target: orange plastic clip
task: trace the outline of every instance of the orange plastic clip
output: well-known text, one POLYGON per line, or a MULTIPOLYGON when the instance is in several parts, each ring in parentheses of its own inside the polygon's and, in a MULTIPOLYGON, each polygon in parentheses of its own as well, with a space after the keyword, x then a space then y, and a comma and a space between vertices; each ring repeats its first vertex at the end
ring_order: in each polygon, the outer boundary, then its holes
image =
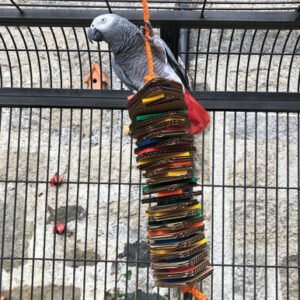
POLYGON ((193 295, 197 300, 206 300, 206 297, 202 294, 200 290, 194 286, 186 286, 188 287, 184 287, 181 289, 183 293, 189 293, 193 295))

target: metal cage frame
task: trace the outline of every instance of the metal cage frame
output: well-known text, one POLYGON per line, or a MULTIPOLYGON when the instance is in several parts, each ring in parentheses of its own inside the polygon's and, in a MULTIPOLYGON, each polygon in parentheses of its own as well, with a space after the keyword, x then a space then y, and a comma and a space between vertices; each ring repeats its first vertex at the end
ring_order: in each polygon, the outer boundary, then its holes
MULTIPOLYGON (((130 6, 128 1, 88 0, 81 12, 82 3, 78 1, 46 1, 32 0, 22 3, 10 0, 0 4, 0 135, 3 139, 1 148, 4 152, 4 170, 0 177, 0 195, 5 201, 0 233, 3 242, 5 234, 5 217, 10 187, 24 191, 25 200, 31 189, 35 194, 34 223, 38 213, 43 212, 44 248, 41 258, 35 254, 35 245, 32 258, 23 253, 15 257, 13 240, 8 256, 2 243, 0 251, 0 297, 2 292, 4 262, 21 262, 20 286, 16 298, 22 298, 25 263, 32 263, 32 284, 28 293, 32 299, 42 297, 47 292, 54 298, 57 287, 54 283, 48 292, 44 286, 47 262, 52 263, 52 278, 55 283, 55 264, 63 263, 63 281, 66 276, 65 269, 66 263, 73 267, 73 283, 69 291, 62 282, 62 298, 78 299, 78 292, 75 287, 77 264, 83 264, 83 298, 112 299, 107 293, 109 265, 115 270, 113 294, 117 300, 119 275, 125 283, 124 298, 161 299, 160 289, 151 295, 149 279, 149 257, 143 255, 142 231, 134 234, 137 246, 132 257, 129 253, 132 246, 129 235, 132 208, 137 209, 135 222, 142 228, 143 209, 140 204, 142 179, 139 173, 133 170, 133 141, 124 135, 122 129, 127 121, 125 113, 128 92, 111 71, 110 50, 100 45, 89 45, 85 30, 95 16, 110 12, 117 13, 140 25, 141 13, 138 0, 130 6), (54 234, 53 257, 45 257, 48 199, 58 210, 58 190, 50 197, 47 188, 51 172, 66 168, 66 206, 69 205, 68 193, 72 186, 77 187, 75 206, 78 214, 81 187, 88 196, 95 187, 95 199, 100 199, 100 186, 107 186, 106 204, 102 207, 106 213, 104 258, 98 258, 97 247, 95 257, 87 257, 87 230, 85 234, 83 256, 78 258, 76 253, 77 217, 75 221, 74 257, 57 258, 55 254, 57 239, 54 234), (83 77, 90 73, 95 61, 108 73, 109 89, 100 91, 84 88, 83 77), (125 194, 128 199, 126 203, 128 214, 122 217, 127 223, 126 249, 120 255, 121 201, 125 194), (110 209, 115 209, 117 216, 117 232, 113 259, 109 252, 110 209), (87 266, 90 262, 95 264, 94 294, 86 296, 87 266), (34 291, 34 265, 42 263, 41 291, 34 291), (97 291, 96 270, 98 263, 104 268, 103 294, 97 291), (25 173, 21 175, 19 154, 22 142, 26 144, 25 173), (29 170, 31 147, 37 147, 38 158, 33 174, 29 170), (139 269, 146 267, 146 292, 139 290, 139 269), (92 154, 91 146, 97 134, 101 137, 96 141, 98 165, 91 164, 92 154), (134 291, 131 291, 128 276, 129 266, 133 266, 135 279, 134 291), (87 160, 86 177, 81 178, 81 150, 87 160), (45 150, 46 172, 39 172, 41 149, 45 150), (38 190, 45 192, 45 207, 38 208, 38 190), (114 171, 112 154, 115 150, 119 155, 116 163, 120 171, 114 171), (107 173, 103 180, 102 173, 101 157, 105 157, 107 173), (78 168, 72 171, 72 154, 77 154, 78 168), (118 188, 116 204, 112 202, 111 191, 118 188), (125 265, 125 278, 121 277, 119 267, 125 265), (68 166, 62 164, 63 150, 68 156, 64 158, 68 166), (126 163, 123 157, 123 151, 131 158, 126 163), (37 131, 37 143, 31 140, 37 131), (126 167, 130 170, 127 178, 124 174, 126 167), (104 122, 110 125, 106 129, 104 122), (51 166, 51 157, 55 166, 51 166)), ((208 211, 209 237, 211 244, 211 259, 218 272, 202 285, 211 299, 237 299, 235 283, 238 275, 242 290, 238 295, 244 299, 274 299, 291 299, 295 295, 300 297, 300 257, 289 257, 291 242, 300 249, 300 11, 300 1, 220 1, 170 1, 154 0, 150 2, 152 24, 175 52, 185 62, 195 97, 211 112, 212 122, 209 132, 202 134, 198 141, 201 149, 198 159, 204 195, 211 200, 208 211), (283 233, 277 222, 284 220, 280 217, 281 197, 286 197, 298 218, 297 228, 290 228, 289 218, 292 212, 288 207, 285 219, 284 238, 278 235, 283 233), (228 221, 233 226, 231 252, 226 254, 224 244, 228 239, 225 228, 228 221), (256 256, 256 238, 262 234, 265 239, 263 259, 256 256), (223 198, 227 192, 232 203, 230 221, 225 220, 225 208, 229 205, 223 198), (254 225, 261 212, 265 217, 263 233, 254 225), (263 291, 256 291, 259 279, 255 279, 260 272, 265 284, 263 291), (247 286, 247 270, 254 276, 254 288, 247 286), (268 229, 274 224, 276 228, 270 235, 276 244, 268 245, 268 229), (253 227, 255 239, 247 244, 247 230, 253 227), (269 291, 267 281, 274 277, 276 289, 269 291), (287 284, 286 295, 279 295, 279 284, 287 284), (253 214, 246 209, 247 196, 253 203, 253 214), (290 283, 295 277, 298 284, 297 290, 290 291, 290 283), (248 244, 255 247, 250 256, 254 260, 247 261, 248 244), (226 296, 225 276, 232 278, 229 290, 226 296), (268 251, 271 247, 275 252, 274 261, 269 262, 268 251), (280 238, 284 239, 285 261, 280 250, 280 238), (215 280, 221 280, 221 291, 214 291, 215 280), (237 246, 237 238, 244 241, 241 254, 237 246), (285 174, 280 174, 280 167, 287 169, 285 174), (234 224, 239 212, 243 217, 234 224), (284 280, 280 283, 278 278, 280 271, 284 280), (222 220, 221 225, 216 223, 218 216, 222 220), (206 168, 210 169, 210 175, 205 175, 206 168), (213 231, 218 230, 219 238, 213 231), (244 228, 239 233, 238 226, 244 228), (289 241, 290 236, 297 241, 289 241)), ((15 229, 19 195, 12 194, 13 229, 15 229)), ((95 238, 98 242, 99 204, 90 206, 97 209, 95 238)), ((11 266, 8 298, 13 296, 12 278, 15 271, 11 266)), ((183 299, 179 293, 168 290, 165 297, 183 299)), ((27 207, 21 206, 26 220, 27 207)), ((38 242, 34 228, 34 245, 38 242)), ((84 204, 89 213, 89 205, 87 200, 84 204)), ((25 229, 23 229, 23 243, 25 243, 25 229)))

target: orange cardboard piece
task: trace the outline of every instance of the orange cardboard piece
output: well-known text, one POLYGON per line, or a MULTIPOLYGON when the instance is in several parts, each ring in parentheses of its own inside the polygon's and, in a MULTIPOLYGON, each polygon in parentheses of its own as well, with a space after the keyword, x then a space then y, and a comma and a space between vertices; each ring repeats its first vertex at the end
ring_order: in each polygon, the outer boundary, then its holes
POLYGON ((99 64, 92 64, 92 70, 86 76, 84 82, 89 86, 87 87, 100 90, 104 90, 107 89, 108 85, 108 83, 107 79, 105 75, 101 70, 99 64), (92 79, 91 77, 92 74, 92 79))
POLYGON ((183 190, 181 189, 176 189, 178 190, 167 192, 160 192, 158 193, 158 197, 170 196, 175 195, 183 194, 183 190))

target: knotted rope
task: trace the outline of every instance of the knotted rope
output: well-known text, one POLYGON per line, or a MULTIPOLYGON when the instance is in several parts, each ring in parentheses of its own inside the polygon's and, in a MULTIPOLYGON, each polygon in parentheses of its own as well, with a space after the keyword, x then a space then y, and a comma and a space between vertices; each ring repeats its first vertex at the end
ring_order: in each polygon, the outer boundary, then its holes
POLYGON ((150 41, 149 42, 150 33, 150 29, 148 25, 146 24, 149 22, 150 18, 149 10, 148 5, 148 1, 146 0, 141 0, 143 7, 143 11, 145 27, 145 32, 144 36, 145 44, 145 49, 147 58, 148 68, 148 75, 144 78, 146 82, 151 80, 151 79, 155 78, 154 67, 153 63, 153 59, 150 41))

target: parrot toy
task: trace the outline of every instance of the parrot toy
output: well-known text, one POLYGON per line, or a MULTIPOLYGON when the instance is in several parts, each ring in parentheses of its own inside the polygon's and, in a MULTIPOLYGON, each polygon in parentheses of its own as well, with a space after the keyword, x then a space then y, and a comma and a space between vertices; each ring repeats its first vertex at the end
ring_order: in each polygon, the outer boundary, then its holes
MULTIPOLYGON (((112 67, 116 74, 120 79, 131 91, 135 92, 141 89, 145 84, 144 79, 148 71, 148 67, 145 49, 144 38, 144 27, 139 28, 127 19, 115 14, 103 14, 94 19, 88 31, 88 38, 90 42, 97 41, 95 42, 105 41, 109 46, 112 52, 112 67)), ((158 35, 154 34, 151 24, 148 21, 145 25, 150 29, 150 35, 149 39, 151 44, 154 68, 156 76, 167 79, 177 81, 183 85, 185 102, 187 103, 188 109, 187 111, 191 125, 191 134, 197 134, 204 130, 210 121, 208 113, 194 98, 189 92, 189 82, 184 69, 175 58, 172 52, 167 45, 158 35)))

